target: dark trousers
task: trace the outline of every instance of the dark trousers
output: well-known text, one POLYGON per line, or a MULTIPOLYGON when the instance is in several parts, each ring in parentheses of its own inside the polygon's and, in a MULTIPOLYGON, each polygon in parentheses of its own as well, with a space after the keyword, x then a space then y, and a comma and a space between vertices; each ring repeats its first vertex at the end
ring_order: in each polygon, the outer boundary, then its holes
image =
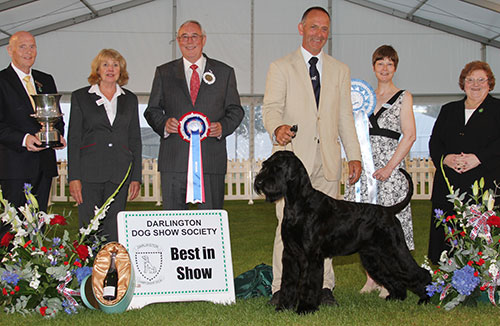
MULTIPOLYGON (((100 208, 111 194, 117 189, 118 185, 110 182, 100 183, 92 183, 82 182, 82 191, 83 203, 78 206, 79 219, 80 227, 87 227, 90 221, 95 215, 95 207, 100 208)), ((118 193, 115 197, 108 210, 105 218, 101 222, 99 229, 99 235, 105 235, 107 242, 118 241, 117 218, 117 214, 121 211, 125 210, 128 194, 128 189, 129 185, 124 184, 118 193)))
MULTIPOLYGON (((24 192, 24 184, 27 183, 31 184, 32 188, 31 192, 36 198, 39 206, 39 210, 42 211, 47 212, 48 200, 49 200, 52 177, 46 177, 43 173, 39 173, 36 177, 27 179, 4 179, 0 180, 0 185, 4 198, 10 202, 13 207, 18 208, 26 203, 26 198, 24 192)), ((0 240, 4 234, 10 230, 10 225, 1 222, 0 229, 0 240)))
MULTIPOLYGON (((163 207, 166 210, 187 210, 189 207, 186 202, 187 182, 187 173, 181 173, 161 172, 161 183, 163 207)), ((198 209, 222 209, 223 207, 225 190, 225 174, 203 174, 204 179, 205 195, 206 201, 202 204, 198 204, 198 209)))

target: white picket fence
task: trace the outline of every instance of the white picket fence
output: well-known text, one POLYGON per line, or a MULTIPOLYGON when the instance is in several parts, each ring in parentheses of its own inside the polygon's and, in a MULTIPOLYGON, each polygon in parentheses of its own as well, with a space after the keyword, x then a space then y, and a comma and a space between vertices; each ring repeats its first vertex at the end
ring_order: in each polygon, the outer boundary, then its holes
MULTIPOLYGON (((235 161, 230 160, 228 163, 228 171, 226 175, 226 189, 225 200, 248 200, 251 204, 254 199, 262 199, 253 190, 253 181, 256 174, 260 169, 262 161, 237 160, 235 161)), ((432 192, 432 182, 435 170, 433 163, 429 158, 423 159, 405 159, 406 167, 412 178, 414 185, 414 192, 413 199, 429 199, 432 192)), ((161 205, 161 195, 160 174, 157 169, 157 159, 144 159, 142 163, 142 172, 143 182, 141 192, 139 196, 133 201, 148 202, 155 202, 157 205, 161 205)), ((73 201, 68 190, 68 178, 67 161, 59 161, 58 166, 59 176, 53 180, 51 192, 51 202, 62 202, 73 201)), ((348 178, 347 162, 344 162, 343 169, 343 177, 339 186, 339 193, 343 194, 345 182, 348 178)))

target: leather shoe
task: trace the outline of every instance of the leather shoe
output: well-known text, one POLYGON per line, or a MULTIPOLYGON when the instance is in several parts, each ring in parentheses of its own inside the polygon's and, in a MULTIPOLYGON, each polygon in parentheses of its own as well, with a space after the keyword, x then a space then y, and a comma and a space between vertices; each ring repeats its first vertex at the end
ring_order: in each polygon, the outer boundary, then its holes
POLYGON ((321 299, 320 304, 330 306, 339 306, 338 302, 336 300, 333 295, 332 290, 331 290, 327 288, 323 288, 321 291, 321 299))
POLYGON ((273 293, 271 298, 268 302, 269 305, 276 306, 278 305, 279 295, 280 290, 279 292, 279 290, 274 293, 273 293))

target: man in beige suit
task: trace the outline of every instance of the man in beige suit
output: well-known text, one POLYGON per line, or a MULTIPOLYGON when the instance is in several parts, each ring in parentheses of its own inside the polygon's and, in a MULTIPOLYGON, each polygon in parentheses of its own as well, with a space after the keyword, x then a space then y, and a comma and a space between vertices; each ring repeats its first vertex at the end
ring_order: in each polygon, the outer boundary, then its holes
MULTIPOLYGON (((286 149, 291 150, 301 159, 309 174, 313 187, 335 198, 337 194, 342 170, 341 141, 349 162, 349 182, 354 183, 358 180, 361 172, 361 155, 354 125, 350 92, 350 71, 348 67, 322 51, 327 40, 330 29, 330 17, 327 11, 320 7, 312 7, 306 10, 298 27, 299 33, 303 38, 301 47, 294 52, 272 63, 268 72, 263 107, 263 117, 264 125, 274 141, 273 152, 286 149), (291 130, 292 125, 299 126, 296 132, 291 130)), ((281 238, 281 222, 283 217, 284 199, 275 203, 278 223, 274 245, 273 260, 273 279, 271 304, 277 304, 281 281, 283 244, 281 238)), ((337 305, 332 293, 335 282, 331 259, 326 259, 324 267, 324 277, 321 304, 337 305)))

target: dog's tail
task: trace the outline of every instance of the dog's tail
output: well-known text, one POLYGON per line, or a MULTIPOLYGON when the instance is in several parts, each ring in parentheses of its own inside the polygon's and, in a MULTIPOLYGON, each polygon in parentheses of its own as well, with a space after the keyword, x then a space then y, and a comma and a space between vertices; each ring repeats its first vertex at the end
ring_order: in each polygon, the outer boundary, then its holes
POLYGON ((410 202, 413 194, 413 183, 411 177, 407 171, 399 167, 399 171, 405 176, 408 181, 409 187, 408 192, 405 198, 401 202, 389 207, 388 207, 394 214, 398 213, 404 209, 410 202))

